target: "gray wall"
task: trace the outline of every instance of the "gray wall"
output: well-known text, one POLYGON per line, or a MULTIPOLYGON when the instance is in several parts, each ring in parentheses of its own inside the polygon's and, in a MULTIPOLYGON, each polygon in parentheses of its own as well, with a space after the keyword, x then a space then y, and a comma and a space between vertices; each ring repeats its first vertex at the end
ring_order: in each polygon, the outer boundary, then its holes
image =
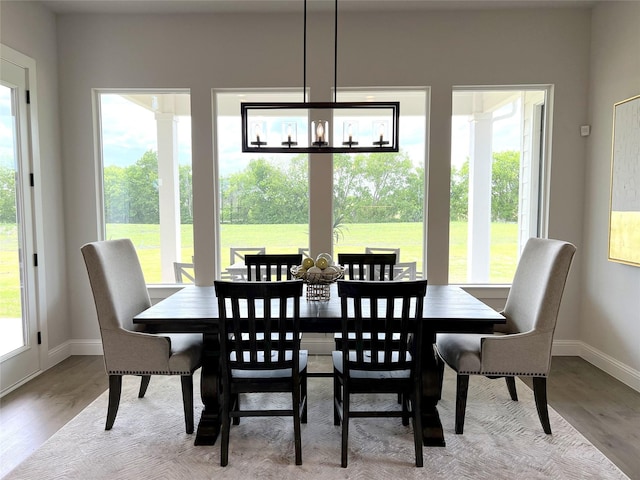
MULTIPOLYGON (((432 86, 432 98, 429 176, 429 280, 435 283, 446 281, 447 263, 446 256, 448 219, 451 86, 471 84, 555 84, 555 95, 549 229, 551 237, 567 239, 581 246, 585 140, 579 136, 579 126, 587 121, 587 102, 590 11, 584 9, 570 10, 557 9, 536 11, 436 12, 352 15, 341 15, 339 86, 432 86)), ((144 16, 68 15, 58 19, 61 110, 64 126, 65 183, 69 186, 64 209, 73 220, 67 223, 67 252, 71 286, 75 292, 87 292, 88 287, 77 251, 81 244, 95 238, 96 210, 93 186, 96 170, 93 155, 91 89, 98 87, 190 87, 192 104, 195 229, 195 255, 200 259, 213 243, 211 212, 214 197, 212 186, 211 88, 301 86, 302 80, 300 15, 225 15, 144 16)), ((332 14, 319 14, 310 19, 308 77, 314 101, 328 98, 332 83, 332 14)), ((575 339, 578 334, 580 260, 576 262, 558 330, 558 338, 575 339)), ((91 302, 77 300, 71 306, 73 337, 81 339, 95 336, 91 302)))
MULTIPOLYGON (((640 385, 638 374, 640 366, 640 268, 607 261, 613 112, 613 107, 615 103, 640 94, 640 2, 622 2, 611 5, 606 3, 595 8, 592 21, 589 108, 589 122, 592 126, 592 133, 588 141, 587 166, 585 188, 585 212, 582 291, 582 314, 578 337, 594 350, 585 351, 585 358, 607 370, 612 360, 602 355, 609 355, 616 361, 635 370, 636 385, 640 385)), ((629 372, 629 377, 634 376, 634 372, 629 372)))
MULTIPOLYGON (((588 9, 532 9, 473 11, 440 11, 362 14, 340 13, 339 86, 431 86, 431 106, 429 159, 428 276, 434 284, 447 280, 448 223, 451 91, 453 85, 554 84, 549 236, 574 242, 578 249, 563 302, 556 337, 567 353, 583 353, 583 340, 602 354, 621 363, 637 376, 640 360, 631 347, 632 335, 637 339, 637 324, 629 319, 637 308, 638 295, 617 294, 615 300, 597 289, 618 283, 621 274, 627 284, 638 281, 640 270, 606 263, 606 205, 601 205, 608 189, 607 170, 609 164, 611 104, 619 98, 616 72, 606 75, 594 67, 608 61, 601 48, 614 41, 626 54, 605 67, 623 69, 623 60, 637 52, 638 34, 631 29, 631 22, 638 17, 638 4, 607 3, 593 12, 588 9), (579 126, 590 122, 595 127, 591 138, 580 137, 579 126)), ((211 210, 214 205, 211 88, 297 87, 302 85, 301 16, 297 14, 229 15, 62 15, 57 17, 59 88, 64 166, 65 237, 54 237, 55 252, 67 261, 70 316, 59 321, 70 328, 69 341, 80 343, 99 339, 94 310, 79 249, 82 244, 97 238, 97 213, 91 93, 92 88, 139 87, 178 87, 191 89, 196 257, 211 249, 214 237, 211 210)), ((308 85, 315 101, 328 100, 333 83, 332 16, 321 12, 309 19, 308 85)), ((31 30, 32 22, 23 3, 7 8, 2 2, 2 41, 11 47, 18 30, 5 37, 5 20, 31 30)), ((634 79, 625 89, 639 86, 637 64, 634 79)))

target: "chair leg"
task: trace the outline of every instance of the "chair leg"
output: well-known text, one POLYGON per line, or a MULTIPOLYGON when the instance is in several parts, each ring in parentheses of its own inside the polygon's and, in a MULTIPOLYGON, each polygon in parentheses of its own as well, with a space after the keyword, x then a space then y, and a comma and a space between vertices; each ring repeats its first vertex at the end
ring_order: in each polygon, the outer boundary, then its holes
POLYGON ((303 402, 303 407, 301 415, 301 422, 306 425, 307 421, 308 400, 307 395, 307 373, 305 372, 301 377, 301 394, 300 401, 303 402))
POLYGON ((343 395, 342 404, 342 432, 341 455, 341 467, 345 468, 347 467, 348 451, 348 438, 349 430, 350 408, 350 398, 348 388, 345 381, 342 394, 343 395))
POLYGON ((109 375, 109 396, 107 417, 105 430, 110 430, 114 424, 118 409, 121 395, 122 381, 122 375, 109 375))
POLYGON ((292 398, 294 430, 294 439, 295 457, 295 461, 296 465, 302 465, 302 457, 301 452, 302 448, 301 441, 301 433, 300 396, 300 388, 294 388, 292 392, 292 398))
POLYGON ((516 390, 515 377, 505 377, 505 379, 510 396, 513 401, 518 401, 517 391, 516 390))
POLYGON ((547 400, 546 385, 546 377, 533 377, 534 396, 537 410, 543 429, 546 434, 552 434, 549 421, 547 400))
POLYGON ((416 467, 423 467, 423 438, 421 418, 421 389, 418 385, 414 392, 412 401, 413 417, 412 415, 414 434, 414 438, 416 462, 416 467))
POLYGON ((408 426, 411 415, 410 412, 410 404, 411 400, 409 395, 405 394, 399 394, 399 398, 401 399, 402 409, 403 414, 402 417, 402 426, 408 426))
POLYGON ((181 378, 183 404, 185 419, 186 434, 192 434, 194 430, 193 393, 193 379, 192 375, 182 375, 181 378))
POLYGON ((230 426, 231 426, 230 415, 229 416, 230 410, 231 395, 223 391, 222 400, 222 405, 221 444, 220 443, 221 451, 221 456, 220 465, 224 467, 228 465, 229 448, 230 426))
MULTIPOLYGON (((230 409, 232 411, 240 411, 240 396, 239 394, 235 394, 231 396, 230 409)), ((240 417, 233 417, 232 422, 233 425, 239 425, 240 423, 240 417)))
POLYGON ((469 375, 462 375, 458 374, 457 377, 456 409, 455 430, 455 434, 463 434, 465 414, 469 379, 469 375))
POLYGON ((333 380, 334 386, 334 426, 340 425, 340 416, 338 406, 342 401, 342 395, 341 390, 340 383, 338 379, 338 373, 334 370, 333 380))
POLYGON ((149 384, 151 376, 149 375, 142 375, 141 377, 140 390, 139 388, 138 398, 143 398, 147 390, 147 388, 149 384))

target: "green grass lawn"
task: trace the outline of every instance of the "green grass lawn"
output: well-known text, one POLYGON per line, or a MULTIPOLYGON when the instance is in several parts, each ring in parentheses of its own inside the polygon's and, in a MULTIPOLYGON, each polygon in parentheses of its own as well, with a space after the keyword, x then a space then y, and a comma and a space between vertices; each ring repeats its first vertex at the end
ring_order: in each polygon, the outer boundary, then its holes
MULTIPOLYGON (((342 227, 342 235, 334 248, 334 256, 341 252, 364 252, 365 247, 401 248, 400 262, 416 261, 419 273, 424 271, 422 261, 423 223, 393 223, 389 224, 349 224, 342 227)), ((308 247, 308 225, 238 225, 222 224, 221 229, 222 269, 229 265, 229 247, 266 247, 268 253, 297 253, 298 247, 308 247)), ((17 233, 14 225, 0 225, 0 318, 20 315, 20 292, 17 249, 17 233)), ((161 278, 160 265, 160 240, 159 225, 108 224, 107 239, 131 238, 136 247, 148 283, 159 283, 161 278)), ((493 223, 491 231, 491 258, 490 283, 510 283, 514 274, 517 257, 517 224, 493 223)), ((453 222, 450 231, 450 283, 465 283, 467 263, 467 223, 453 222)), ((191 225, 182 225, 182 262, 190 262, 193 255, 193 230, 191 225)))

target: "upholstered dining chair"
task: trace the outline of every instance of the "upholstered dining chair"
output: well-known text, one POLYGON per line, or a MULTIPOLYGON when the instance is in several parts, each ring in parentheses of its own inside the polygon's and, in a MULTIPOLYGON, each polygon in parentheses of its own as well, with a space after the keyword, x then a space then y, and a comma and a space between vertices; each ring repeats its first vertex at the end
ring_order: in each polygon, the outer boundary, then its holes
POLYGON ((308 351, 300 351, 300 298, 302 294, 302 281, 293 280, 276 282, 232 282, 214 281, 220 315, 222 407, 221 450, 221 467, 228 464, 231 418, 263 416, 292 416, 294 429, 295 464, 302 465, 301 423, 307 423, 307 367, 308 351), (270 408, 265 404, 262 409, 240 409, 239 395, 257 392, 290 392, 292 397, 291 408, 270 408))
POLYGON ((245 264, 247 268, 247 281, 258 281, 262 280, 271 281, 274 276, 277 281, 292 279, 291 267, 302 264, 302 254, 267 254, 253 255, 247 254, 245 257, 245 264))
POLYGON ((341 303, 343 337, 353 339, 349 342, 342 342, 342 350, 332 352, 334 372, 334 425, 342 425, 341 466, 347 468, 349 424, 352 417, 412 417, 416 467, 423 467, 421 411, 420 399, 421 393, 422 318, 423 304, 427 286, 427 280, 408 282, 354 281, 338 280, 338 293, 341 303), (391 393, 403 398, 401 409, 364 410, 351 408, 351 395, 391 393), (381 338, 379 342, 370 342, 370 338, 381 338))
POLYGON ((180 375, 181 381, 186 433, 193 433, 194 427, 193 402, 193 372, 201 366, 202 346, 202 334, 179 334, 157 335, 146 333, 132 322, 133 317, 151 306, 141 266, 133 243, 128 238, 89 243, 81 248, 87 270, 96 307, 102 342, 105 366, 109 379, 109 399, 105 430, 110 430, 114 424, 120 401, 123 375, 134 375, 142 377, 138 398, 145 396, 151 375, 180 375))
POLYGON ((536 407, 544 432, 550 434, 546 389, 546 380, 550 371, 552 342, 559 309, 567 277, 576 248, 572 244, 559 240, 531 238, 526 244, 519 261, 503 313, 506 318, 506 324, 497 326, 494 334, 438 334, 436 344, 439 355, 457 374, 455 433, 463 434, 469 375, 483 375, 490 378, 505 378, 512 401, 517 401, 515 377, 520 376, 532 377, 536 407))

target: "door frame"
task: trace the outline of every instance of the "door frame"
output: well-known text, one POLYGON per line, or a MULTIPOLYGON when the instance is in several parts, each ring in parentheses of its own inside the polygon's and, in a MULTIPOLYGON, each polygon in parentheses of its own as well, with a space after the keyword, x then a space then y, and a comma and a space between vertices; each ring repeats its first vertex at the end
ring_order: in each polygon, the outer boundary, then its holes
POLYGON ((40 154, 38 120, 36 77, 36 64, 35 60, 3 44, 0 44, 0 58, 13 64, 25 70, 26 78, 26 88, 29 92, 30 100, 24 113, 26 129, 22 134, 26 136, 28 159, 26 163, 29 169, 26 175, 33 175, 33 185, 22 193, 30 196, 30 211, 25 213, 30 215, 30 227, 26 233, 29 237, 29 242, 24 242, 34 250, 23 252, 28 272, 29 295, 35 297, 29 300, 31 305, 29 312, 30 320, 35 324, 39 340, 33 345, 37 353, 37 368, 27 374, 23 378, 12 381, 11 385, 2 386, 0 397, 17 388, 39 374, 49 366, 46 357, 48 350, 48 335, 45 303, 46 293, 44 247, 44 240, 43 236, 44 228, 42 190, 40 186, 42 180, 40 164, 40 154), (39 251, 38 266, 34 266, 34 257, 39 251))

